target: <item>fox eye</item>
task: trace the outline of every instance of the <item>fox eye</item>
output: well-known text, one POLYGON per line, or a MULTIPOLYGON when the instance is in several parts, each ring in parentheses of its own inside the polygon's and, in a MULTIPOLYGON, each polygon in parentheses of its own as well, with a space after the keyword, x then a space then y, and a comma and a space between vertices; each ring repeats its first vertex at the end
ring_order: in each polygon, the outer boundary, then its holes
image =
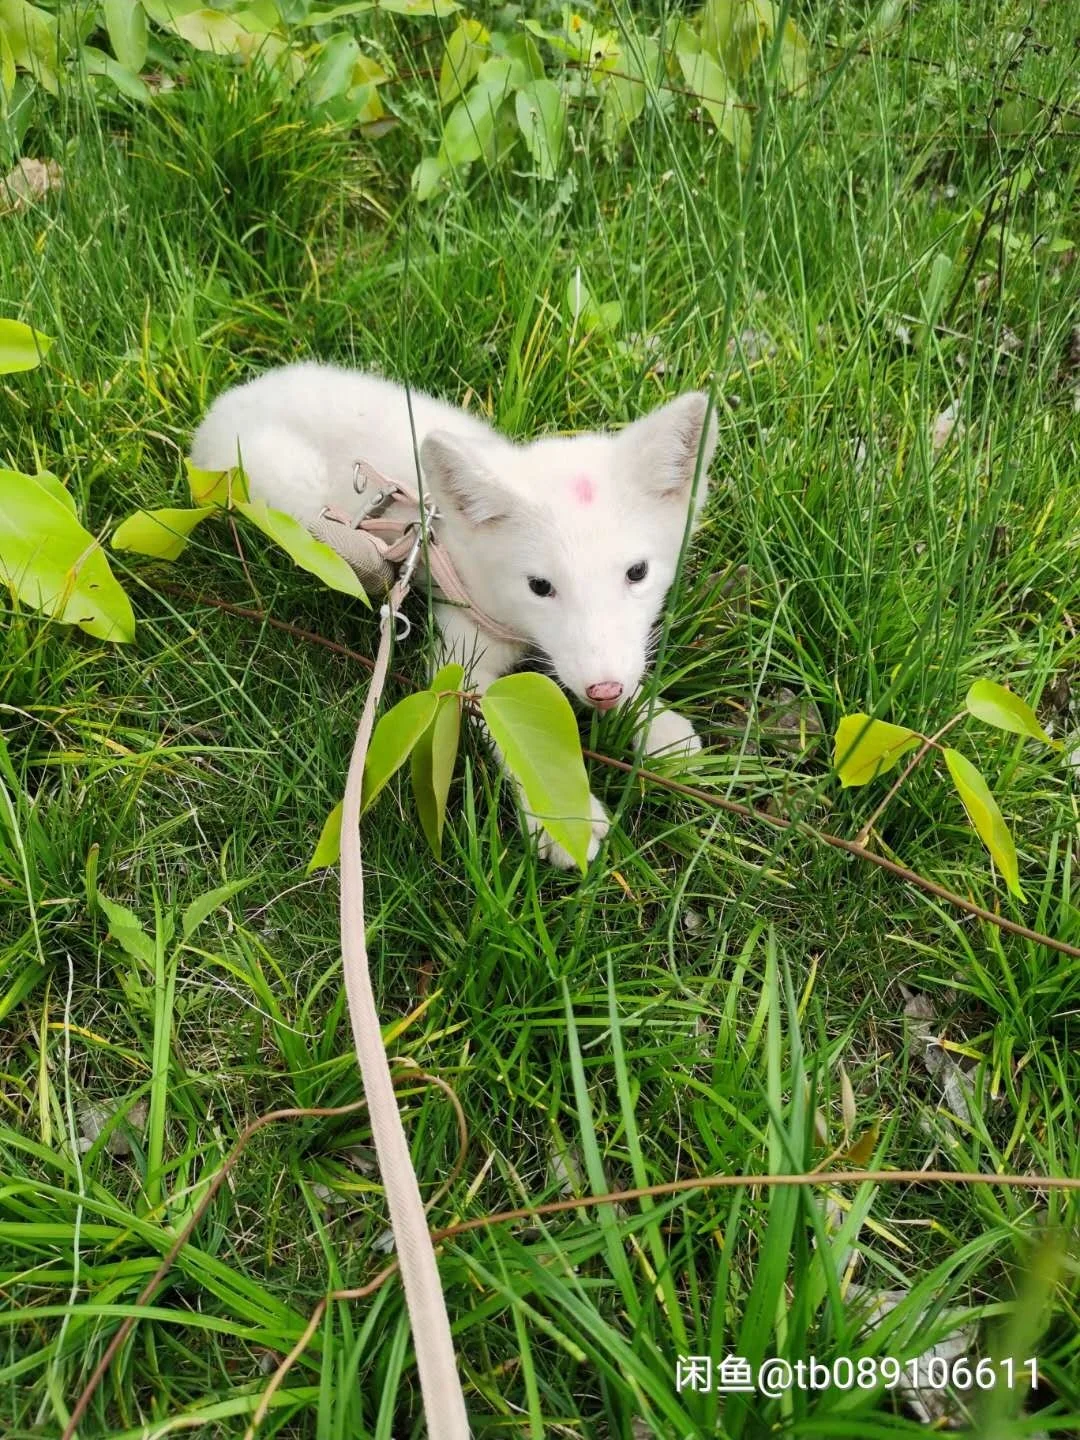
POLYGON ((645 560, 630 566, 626 572, 626 579, 631 583, 639 583, 645 578, 648 572, 648 564, 645 560))
POLYGON ((551 597, 554 593, 554 588, 551 583, 547 579, 535 577, 529 577, 528 581, 529 587, 532 593, 540 597, 551 597))

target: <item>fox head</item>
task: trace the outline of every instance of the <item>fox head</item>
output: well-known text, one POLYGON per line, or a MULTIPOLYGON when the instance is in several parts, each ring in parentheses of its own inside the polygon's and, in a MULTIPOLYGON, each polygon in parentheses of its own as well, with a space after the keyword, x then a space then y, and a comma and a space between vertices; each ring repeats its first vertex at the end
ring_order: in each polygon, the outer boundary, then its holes
POLYGON ((474 603, 545 654, 559 682, 582 702, 605 712, 631 698, 644 678, 652 633, 674 575, 689 509, 696 524, 706 497, 708 468, 716 445, 717 427, 705 394, 690 392, 616 433, 547 438, 522 446, 437 430, 424 437, 420 453, 425 484, 440 513, 440 535, 474 603))

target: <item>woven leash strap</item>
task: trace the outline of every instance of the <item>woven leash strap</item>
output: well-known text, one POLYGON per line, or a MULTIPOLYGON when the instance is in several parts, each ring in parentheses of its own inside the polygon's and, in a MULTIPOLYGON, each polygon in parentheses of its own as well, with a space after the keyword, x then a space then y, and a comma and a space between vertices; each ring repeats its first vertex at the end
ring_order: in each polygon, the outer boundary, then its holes
POLYGON ((379 647, 350 762, 343 804, 341 831, 341 898, 340 915, 344 976, 352 1030, 410 1318, 429 1440, 468 1440, 470 1432, 443 1293, 427 1220, 397 1103, 372 988, 366 944, 362 860, 359 828, 364 765, 389 664, 394 618, 410 587, 407 566, 383 605, 379 647))

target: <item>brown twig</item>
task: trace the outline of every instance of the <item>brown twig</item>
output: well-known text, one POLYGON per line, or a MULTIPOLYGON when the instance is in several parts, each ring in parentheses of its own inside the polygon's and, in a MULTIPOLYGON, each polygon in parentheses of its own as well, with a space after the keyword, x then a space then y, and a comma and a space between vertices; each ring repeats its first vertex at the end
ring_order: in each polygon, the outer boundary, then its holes
MULTIPOLYGON (((330 1118, 348 1115, 366 1107, 366 1098, 342 1106, 332 1107, 289 1107, 265 1113, 246 1126, 220 1168, 212 1178, 203 1196, 135 1301, 136 1308, 146 1304, 173 1265, 254 1134, 261 1129, 280 1120, 303 1118, 330 1118)), ((62 1433, 61 1440, 72 1440, 79 1422, 117 1353, 137 1323, 138 1316, 133 1314, 126 1317, 110 1342, 76 1402, 62 1433)), ((463 1169, 468 1147, 468 1133, 463 1109, 458 1098, 444 1081, 423 1071, 414 1070, 395 1076, 396 1081, 420 1081, 436 1085, 451 1098, 456 1114, 459 1138, 459 1152, 450 1175, 428 1203, 427 1209, 446 1193, 463 1169)), ((304 1331, 303 1344, 307 1343, 318 1319, 317 1315, 304 1331)), ((361 1298, 366 1289, 355 1293, 351 1298, 361 1298)))
MULTIPOLYGON (((246 607, 214 597, 197 594, 193 595, 182 587, 168 582, 157 580, 156 587, 164 592, 189 601, 193 604, 210 607, 269 626, 294 637, 329 650, 360 665, 370 671, 374 668, 374 662, 367 656, 317 633, 278 619, 260 610, 246 607)), ((405 684, 413 683, 409 677, 401 673, 391 671, 391 676, 395 681, 405 684)))
MULTIPOLYGON (((816 1171, 799 1174, 757 1175, 716 1175, 700 1178, 690 1178, 618 1191, 576 1197, 503 1211, 455 1223, 432 1232, 433 1243, 499 1224, 640 1199, 665 1197, 690 1191, 740 1187, 757 1188, 808 1186, 819 1184, 946 1183, 968 1185, 999 1185, 1015 1188, 1080 1190, 1080 1178, 937 1171, 816 1171)), ((299 1340, 275 1371, 244 1435, 244 1440, 254 1440, 255 1432, 290 1369, 305 1349, 331 1301, 366 1298, 375 1292, 398 1271, 397 1261, 392 1261, 366 1285, 357 1289, 333 1291, 318 1302, 299 1340)))
MULTIPOLYGON (((585 757, 627 773, 634 773, 647 782, 749 820, 783 830, 796 829, 820 842, 864 859, 947 903, 1007 932, 1043 945, 1074 958, 1080 958, 1080 948, 998 915, 897 863, 878 855, 861 844, 814 828, 805 822, 788 820, 710 793, 648 770, 639 768, 599 752, 583 749, 585 757)), ((272 626, 303 640, 332 650, 371 669, 373 663, 369 658, 315 633, 277 620, 263 613, 205 596, 188 597, 180 588, 159 582, 161 588, 203 604, 272 626)), ((396 673, 394 678, 405 684, 411 683, 407 677, 396 673)))
POLYGON ((1008 932, 1043 945, 1074 958, 1080 958, 1080 948, 1000 916, 897 863, 879 855, 854 842, 813 827, 806 822, 786 819, 727 799, 644 769, 637 769, 625 762, 585 748, 582 753, 587 757, 627 773, 633 773, 650 783, 697 800, 749 820, 783 830, 796 830, 818 841, 867 861, 970 914, 1008 932))
POLYGON ((922 745, 857 834, 855 843, 864 848, 870 835, 881 815, 913 770, 932 748, 937 748, 942 737, 966 716, 967 711, 962 711, 954 716, 931 737, 925 738, 922 745))

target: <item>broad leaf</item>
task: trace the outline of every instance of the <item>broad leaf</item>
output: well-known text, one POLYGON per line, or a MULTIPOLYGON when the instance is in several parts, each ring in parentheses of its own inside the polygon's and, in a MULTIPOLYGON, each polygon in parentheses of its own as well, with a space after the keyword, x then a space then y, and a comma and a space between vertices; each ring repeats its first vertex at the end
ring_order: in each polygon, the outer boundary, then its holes
POLYGON ((545 29, 538 21, 529 19, 522 22, 527 29, 582 66, 587 67, 613 64, 620 58, 621 50, 617 33, 613 30, 602 32, 569 6, 562 6, 562 28, 558 31, 545 29))
POLYGON ((59 60, 57 33, 58 20, 56 16, 26 0, 0 0, 0 31, 6 43, 6 49, 17 66, 29 72, 38 83, 52 95, 59 93, 59 60))
POLYGON ((344 30, 332 36, 322 47, 307 76, 307 84, 312 105, 317 108, 343 95, 353 84, 354 70, 361 56, 360 46, 355 37, 344 30))
POLYGON ((186 548, 192 533, 208 517, 219 509, 215 505, 193 509, 180 509, 168 508, 151 511, 138 511, 123 521, 112 535, 111 544, 113 548, 171 561, 177 559, 186 548))
POLYGON ((442 182, 450 172, 450 168, 446 161, 440 157, 424 157, 414 169, 411 179, 411 185, 418 201, 423 202, 430 198, 440 187, 442 182))
POLYGON ((514 100, 518 124, 541 178, 549 180, 555 177, 564 139, 566 123, 566 103, 557 85, 547 79, 539 79, 530 82, 518 90, 514 100))
POLYGON ((635 50, 626 50, 621 67, 626 73, 612 73, 603 79, 604 138, 609 145, 616 143, 629 129, 644 110, 649 89, 655 89, 658 70, 662 74, 659 46, 655 40, 647 39, 640 42, 641 55, 635 50))
POLYGON ((448 39, 442 59, 439 80, 439 93, 440 103, 445 105, 462 94, 477 74, 483 61, 490 39, 490 33, 479 21, 466 17, 461 20, 448 39))
POLYGON ((183 939, 187 940, 209 916, 240 891, 251 883, 253 877, 247 877, 226 884, 211 890, 198 897, 187 906, 182 914, 181 929, 183 939))
POLYGON ((966 696, 965 706, 972 715, 990 725, 1008 732, 1027 735, 1059 749, 1062 742, 1054 741, 1040 724, 1035 713, 1028 704, 1015 694, 997 683, 986 679, 973 682, 966 696))
POLYGON ((211 471, 201 470, 194 466, 189 459, 185 463, 191 497, 196 506, 220 505, 227 508, 250 499, 246 478, 238 467, 223 471, 211 471))
POLYGON ((322 828, 314 853, 306 868, 306 874, 310 875, 317 870, 335 865, 340 858, 341 832, 343 809, 343 802, 339 802, 329 814, 322 828))
POLYGON ((478 82, 463 99, 456 104, 446 120, 439 156, 450 165, 457 167, 478 159, 490 148, 494 135, 497 112, 502 99, 502 92, 478 82))
MULTIPOLYGON (((461 694, 445 694, 440 698, 434 720, 411 753, 411 778, 422 827, 436 857, 440 859, 447 799, 456 760, 460 733, 461 694)), ((460 691, 464 681, 464 668, 457 664, 451 664, 442 668, 432 681, 431 692, 460 691)))
POLYGON ((301 23, 308 26, 322 25, 343 17, 355 15, 378 9, 412 18, 445 18, 459 11, 462 7, 458 0, 350 0, 325 11, 314 11, 301 23))
POLYGON ((864 785, 895 766, 902 755, 919 745, 923 737, 908 728, 872 719, 864 714, 859 713, 841 718, 836 732, 833 762, 844 788, 864 785))
POLYGON ((87 74, 106 78, 124 95, 140 103, 146 103, 150 98, 150 90, 138 75, 104 52, 94 47, 88 45, 83 47, 80 53, 87 74))
POLYGON ((50 338, 21 322, 8 319, 0 319, 0 374, 14 373, 29 370, 37 367, 53 343, 50 338))
POLYGON ((969 818, 1005 879, 1011 893, 1021 900, 1026 899, 1019 885, 1017 860, 1014 842, 997 805, 983 777, 964 755, 947 747, 943 752, 946 764, 969 818))
POLYGON ((205 7, 177 16, 166 24, 196 49, 217 53, 250 55, 257 49, 262 38, 270 30, 248 12, 241 17, 236 14, 229 14, 205 7))
POLYGON ((234 506, 239 511, 285 551, 299 566, 320 579, 331 588, 369 603, 365 592, 357 576, 345 559, 321 541, 317 540, 292 516, 268 507, 262 501, 246 501, 234 506))
POLYGON ((621 303, 614 301, 600 304, 595 300, 583 278, 581 270, 578 266, 568 282, 565 299, 572 321, 586 331, 612 331, 618 326, 622 313, 621 303))
POLYGON ((507 767, 520 786, 527 809, 577 862, 583 872, 587 867, 587 853, 592 834, 590 793, 575 717, 564 694, 550 678, 534 672, 506 676, 494 682, 481 697, 480 707, 491 734, 503 754, 507 767))
POLYGON ((63 624, 76 624, 95 637, 124 642, 134 639, 135 619, 127 596, 114 577, 98 540, 80 525, 68 500, 58 497, 52 477, 42 485, 33 478, 11 470, 0 470, 0 573, 25 603, 48 613, 63 624))
POLYGON ((109 934, 130 956, 152 966, 155 959, 155 942, 147 933, 140 919, 129 908, 110 900, 99 892, 96 896, 97 903, 108 921, 109 934))
POLYGON ((688 88, 712 119, 721 135, 733 146, 739 159, 743 161, 749 159, 752 143, 752 128, 748 113, 740 104, 738 96, 723 67, 704 49, 695 55, 681 49, 677 55, 688 88))
POLYGON ((372 736, 364 769, 362 803, 362 810, 366 811, 399 768, 403 765, 432 723, 439 704, 437 697, 430 691, 423 691, 406 697, 380 718, 372 736))
POLYGON ((77 515, 75 502, 74 498, 62 483, 59 478, 50 472, 39 471, 32 478, 36 484, 61 501, 73 516, 77 515))
POLYGON ((148 31, 146 13, 140 0, 103 0, 102 8, 103 16, 115 59, 127 70, 137 75, 146 60, 148 45, 148 31))

